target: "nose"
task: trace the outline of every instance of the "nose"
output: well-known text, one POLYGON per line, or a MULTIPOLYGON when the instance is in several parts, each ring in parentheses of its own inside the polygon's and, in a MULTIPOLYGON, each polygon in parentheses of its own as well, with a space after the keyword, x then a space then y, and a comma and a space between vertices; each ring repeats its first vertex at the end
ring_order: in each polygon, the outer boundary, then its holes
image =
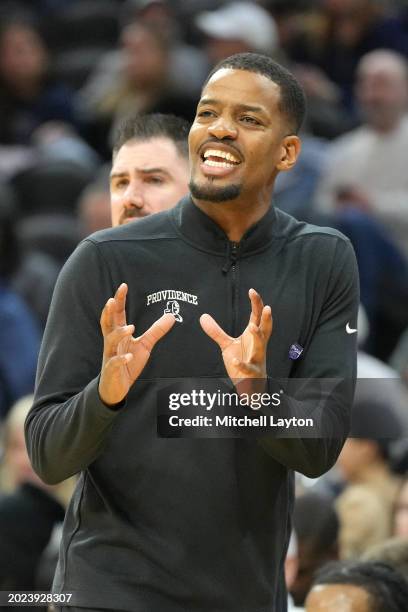
POLYGON ((219 116, 211 124, 208 129, 209 134, 221 140, 225 138, 236 139, 238 134, 237 129, 232 119, 228 117, 223 116, 219 116))
POLYGON ((135 186, 130 183, 125 193, 124 201, 123 203, 125 208, 129 209, 134 208, 141 209, 144 207, 145 203, 142 190, 135 186))

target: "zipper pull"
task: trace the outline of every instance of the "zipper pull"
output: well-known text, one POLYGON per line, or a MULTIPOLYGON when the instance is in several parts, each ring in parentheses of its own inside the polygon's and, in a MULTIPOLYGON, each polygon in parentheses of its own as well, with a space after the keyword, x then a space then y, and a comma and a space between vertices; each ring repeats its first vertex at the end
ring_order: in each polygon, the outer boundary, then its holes
POLYGON ((225 274, 235 265, 238 258, 239 247, 239 243, 235 242, 229 242, 229 252, 227 260, 222 269, 222 272, 225 274))

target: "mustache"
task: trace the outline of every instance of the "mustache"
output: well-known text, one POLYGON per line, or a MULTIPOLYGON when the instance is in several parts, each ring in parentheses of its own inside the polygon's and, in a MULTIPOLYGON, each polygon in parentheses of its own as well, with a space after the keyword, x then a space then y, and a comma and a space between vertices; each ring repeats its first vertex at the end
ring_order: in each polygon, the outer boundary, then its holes
POLYGON ((121 215, 119 220, 119 224, 120 224, 129 219, 139 219, 148 216, 148 213, 142 210, 133 208, 129 210, 125 209, 121 215))

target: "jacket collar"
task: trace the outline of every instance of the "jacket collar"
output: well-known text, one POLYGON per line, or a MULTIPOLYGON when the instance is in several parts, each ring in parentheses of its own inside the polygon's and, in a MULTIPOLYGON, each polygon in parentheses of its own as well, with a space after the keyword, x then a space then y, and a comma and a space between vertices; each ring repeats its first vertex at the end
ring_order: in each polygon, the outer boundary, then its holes
MULTIPOLYGON (((200 249, 215 254, 224 255, 230 248, 231 243, 225 233, 216 223, 194 204, 190 196, 185 196, 175 208, 170 211, 171 219, 177 230, 187 242, 200 249)), ((249 228, 242 238, 239 244, 240 256, 248 255, 264 249, 268 247, 277 234, 277 214, 272 204, 265 215, 255 224, 249 228)))

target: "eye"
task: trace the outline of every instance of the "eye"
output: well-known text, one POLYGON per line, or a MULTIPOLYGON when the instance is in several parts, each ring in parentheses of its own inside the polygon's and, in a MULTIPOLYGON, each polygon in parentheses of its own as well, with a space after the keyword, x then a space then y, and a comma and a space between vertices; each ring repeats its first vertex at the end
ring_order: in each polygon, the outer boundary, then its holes
POLYGON ((147 177, 146 182, 150 184, 157 185, 162 185, 164 182, 163 178, 162 178, 158 176, 149 176, 151 177, 147 177))
POLYGON ((207 110, 202 110, 197 113, 197 117, 207 118, 215 116, 215 114, 213 111, 207 110))
POLYGON ((127 179, 120 179, 115 182, 114 181, 113 187, 117 189, 121 189, 126 188, 129 182, 127 179))
POLYGON ((243 116, 242 118, 241 116, 241 121, 244 121, 242 122, 250 124, 255 125, 261 125, 259 121, 255 118, 252 116, 243 116))

